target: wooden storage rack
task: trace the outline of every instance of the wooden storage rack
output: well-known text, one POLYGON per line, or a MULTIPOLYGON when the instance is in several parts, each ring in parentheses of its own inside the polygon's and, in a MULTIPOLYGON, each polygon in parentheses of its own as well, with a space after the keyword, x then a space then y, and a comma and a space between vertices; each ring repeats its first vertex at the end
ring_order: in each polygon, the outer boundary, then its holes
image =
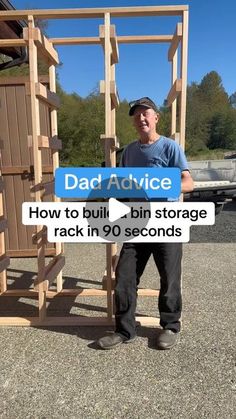
MULTIPOLYGON (((168 59, 171 63, 172 69, 171 86, 167 100, 168 104, 171 108, 171 137, 184 147, 185 139, 187 69, 188 15, 188 6, 154 6, 115 8, 93 8, 54 10, 23 10, 5 11, 0 13, 0 20, 13 20, 28 19, 28 28, 24 28, 23 39, 8 39, 0 40, 0 46, 27 46, 29 54, 29 62, 30 78, 27 88, 31 98, 32 132, 28 139, 28 146, 33 148, 35 179, 35 184, 32 190, 36 201, 40 202, 46 196, 54 190, 54 182, 46 184, 42 182, 42 172, 41 149, 48 148, 52 151, 53 171, 59 166, 59 158, 58 151, 61 147, 61 142, 58 138, 57 125, 57 111, 59 103, 56 93, 56 86, 55 67, 59 62, 58 55, 54 45, 102 45, 104 50, 105 74, 104 80, 100 82, 100 92, 105 98, 105 133, 100 136, 104 145, 106 166, 115 168, 116 162, 116 151, 119 147, 116 135, 116 109, 120 103, 115 80, 115 66, 119 59, 119 44, 142 43, 169 43, 168 59), (36 18, 41 19, 88 18, 100 18, 105 21, 99 28, 99 37, 53 38, 47 39, 34 24, 36 18), (115 26, 111 24, 111 18, 140 17, 147 16, 178 16, 180 20, 173 35, 117 36, 115 26), (51 125, 51 137, 42 136, 40 132, 39 109, 39 101, 46 103, 50 111, 51 125), (37 67, 37 59, 39 55, 48 63, 49 70, 50 90, 39 82, 37 67), (179 100, 179 116, 177 125, 177 100, 179 100), (181 48, 180 65, 178 68, 178 53, 181 48)), ((113 295, 114 273, 117 260, 117 247, 114 243, 106 245, 106 270, 103 280, 103 289, 63 289, 62 276, 62 270, 65 260, 61 243, 56 243, 56 254, 47 266, 45 261, 46 231, 45 226, 37 226, 33 239, 37 246, 38 274, 34 289, 7 290, 6 269, 10 260, 5 256, 4 239, 4 229, 6 225, 5 220, 0 227, 0 276, 0 298, 7 296, 30 296, 38 298, 38 317, 0 317, 0 325, 33 326, 80 325, 112 325, 114 321, 113 316, 113 295), (63 296, 107 296, 107 317, 91 317, 74 316, 54 317, 47 316, 46 299, 63 296), (57 290, 51 290, 50 286, 56 278, 57 290)), ((144 317, 135 318, 143 325, 155 325, 159 324, 158 318, 144 317)), ((158 296, 158 290, 141 289, 137 292, 141 296, 158 296)), ((3 217, 2 188, 2 182, 0 188, 0 216, 3 217)), ((58 198, 54 194, 54 201, 59 202, 58 198)))

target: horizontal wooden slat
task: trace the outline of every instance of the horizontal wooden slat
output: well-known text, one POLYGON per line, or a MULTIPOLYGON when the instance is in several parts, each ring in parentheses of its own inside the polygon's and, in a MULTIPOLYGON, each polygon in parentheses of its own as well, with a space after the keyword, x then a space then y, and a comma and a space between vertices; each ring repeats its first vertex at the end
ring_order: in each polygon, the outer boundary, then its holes
MULTIPOLYGON (((44 58, 52 64, 56 65, 59 64, 59 60, 57 51, 54 48, 52 43, 43 35, 42 34, 39 28, 32 28, 33 38, 38 49, 38 52, 40 56, 44 58)), ((24 40, 28 41, 29 39, 29 29, 27 28, 23 28, 23 34, 24 40)))
POLYGON ((35 185, 31 187, 30 191, 33 196, 36 192, 41 191, 41 197, 43 197, 49 195, 54 194, 55 190, 55 185, 54 181, 50 181, 52 182, 48 182, 42 183, 44 182, 35 185))
POLYGON ((37 98, 43 101, 50 107, 56 109, 58 109, 60 105, 60 100, 56 93, 52 92, 45 87, 42 83, 36 83, 35 88, 37 98))
MULTIPOLYGON (((63 289, 62 291, 58 292, 50 290, 47 290, 46 293, 47 298, 51 299, 59 297, 76 296, 80 295, 83 296, 106 296, 107 293, 106 290, 92 288, 90 289, 63 289)), ((38 292, 33 289, 15 289, 13 290, 6 290, 2 296, 13 296, 38 297, 38 292)))
POLYGON ((0 326, 49 326, 106 326, 110 326, 114 324, 114 320, 110 320, 106 317, 95 317, 73 316, 69 316, 61 317, 51 316, 42 321, 37 317, 0 317, 0 326))
POLYGON ((167 43, 172 42, 173 36, 174 35, 136 35, 132 36, 118 36, 117 38, 118 44, 128 44, 147 43, 167 43))
POLYGON ((0 48, 5 47, 12 47, 27 46, 27 42, 23 39, 16 38, 18 39, 0 39, 0 48))
MULTIPOLYGON (((159 290, 151 289, 138 289, 138 296, 141 297, 157 297, 159 294, 159 290)), ((107 287, 107 280, 106 271, 105 273, 102 280, 103 288, 106 293, 107 287)), ((112 293, 115 288, 115 272, 114 275, 112 278, 111 285, 112 291, 112 293)), ((119 257, 118 258, 119 260, 119 257)), ((114 268, 115 270, 115 267, 114 268)))
POLYGON ((5 230, 8 226, 7 220, 5 218, 1 217, 0 218, 0 233, 4 231, 5 231, 5 230))
POLYGON ((141 326, 148 327, 153 326, 157 327, 160 326, 160 319, 155 317, 137 316, 136 317, 136 322, 138 322, 141 326))
POLYGON ((5 254, 1 256, 0 259, 0 272, 3 272, 10 264, 10 258, 5 254))
MULTIPOLYGON (((0 77, 0 85, 22 85, 26 83, 29 83, 29 76, 21 76, 13 77, 15 76, 11 76, 7 77, 0 77)), ((49 76, 45 75, 39 75, 39 77, 38 78, 41 83, 49 83, 49 76)))
POLYGON ((99 37, 66 37, 64 38, 49 38, 49 41, 53 43, 55 45, 94 45, 102 43, 99 37))
POLYGON ((39 318, 37 317, 14 317, 16 316, 9 317, 4 316, 0 317, 0 326, 35 326, 39 324, 39 318))
MULTIPOLYGON (((50 299, 71 296, 76 296, 89 297, 94 296, 99 297, 103 297, 107 295, 107 291, 103 289, 91 288, 84 289, 63 289, 59 292, 48 290, 46 292, 46 296, 50 299)), ((2 296, 12 296, 19 297, 17 296, 32 297, 37 297, 39 292, 32 289, 16 289, 12 290, 6 290, 2 296)), ((147 289, 138 289, 138 296, 143 297, 150 296, 155 297, 159 295, 159 290, 147 289)))
POLYGON ((176 79, 175 83, 173 84, 172 88, 171 88, 167 98, 167 106, 170 106, 173 102, 178 96, 181 91, 182 87, 182 80, 180 79, 176 79))
MULTIPOLYGON (((73 316, 57 317, 51 316, 42 321, 40 321, 38 317, 0 317, 0 326, 62 326, 111 326, 115 324, 115 320, 111 318, 111 320, 106 317, 93 317, 77 316, 73 316)), ((158 318, 152 317, 147 317, 137 316, 136 321, 142 326, 154 326, 158 327, 160 323, 158 318)))
POLYGON ((28 173, 32 174, 34 173, 34 169, 33 166, 30 166, 27 165, 23 166, 3 166, 2 169, 2 174, 5 175, 21 174, 28 173))
MULTIPOLYGON (((159 295, 159 290, 151 289, 138 289, 138 296, 143 297, 150 296, 155 297, 159 295)), ((106 270, 102 279, 103 290, 106 291, 107 289, 107 275, 106 270)), ((111 282, 111 287, 113 291, 115 288, 115 267, 117 266, 114 266, 114 269, 111 282)), ((119 260, 119 256, 117 256, 117 261, 119 260)))
MULTIPOLYGON (((50 137, 39 135, 38 138, 38 148, 40 149, 45 148, 49 148, 53 150, 60 150, 62 147, 62 142, 57 136, 51 137, 50 137)), ((28 145, 29 147, 33 147, 32 139, 32 135, 29 135, 28 138, 28 145)))
POLYGON ((58 293, 55 293, 52 291, 48 291, 47 293, 47 297, 51 298, 58 297, 71 296, 75 296, 79 295, 85 297, 95 296, 99 297, 99 296, 103 297, 107 295, 107 291, 105 290, 93 288, 87 289, 89 288, 85 289, 64 289, 58 293), (54 293, 54 297, 53 294, 53 292, 54 293), (52 293, 51 295, 49 294, 52 293))
POLYGON ((168 60, 171 61, 172 61, 175 53, 178 47, 180 41, 183 34, 183 30, 182 23, 177 23, 176 31, 173 38, 172 42, 169 48, 168 55, 168 60))
POLYGON ((154 297, 158 296, 159 294, 159 290, 153 289, 138 289, 138 296, 147 297, 151 296, 154 297))
MULTIPOLYGON (((38 257, 38 254, 37 249, 22 249, 20 250, 7 250, 6 254, 11 258, 21 258, 34 257, 38 257)), ((55 248, 46 248, 45 251, 45 255, 48 256, 54 256, 56 252, 55 248)))
MULTIPOLYGON (((117 36, 117 40, 118 44, 128 44, 149 43, 170 43, 173 39, 173 35, 132 35, 130 36, 117 36)), ((99 37, 69 37, 67 38, 51 38, 49 39, 53 44, 58 45, 97 45, 102 43, 99 37)))
MULTIPOLYGON (((119 57, 118 44, 114 25, 110 25, 110 36, 111 50, 112 60, 112 64, 120 62, 119 61, 119 57)), ((100 25, 99 28, 99 33, 100 39, 103 47, 104 49, 105 41, 105 27, 104 25, 100 25)))
MULTIPOLYGON (((3 166, 1 170, 3 176, 4 175, 23 174, 25 173, 34 174, 34 166, 30 165, 26 165, 22 166, 3 166)), ((44 165, 43 167, 42 165, 42 170, 43 174, 52 174, 53 172, 53 166, 51 165, 44 165)))
POLYGON ((21 10, 1 11, 0 20, 17 20, 24 19, 31 15, 39 19, 45 19, 88 18, 103 18, 105 13, 110 13, 114 17, 131 17, 154 16, 175 16, 182 15, 183 11, 188 11, 188 5, 178 5, 176 6, 149 6, 127 7, 100 8, 60 9, 52 10, 54 9, 37 9, 21 10))
POLYGON ((65 264, 65 257, 62 255, 56 255, 53 260, 46 266, 45 271, 45 281, 47 281, 47 285, 45 285, 45 292, 48 288, 48 284, 49 286, 52 284, 56 277, 61 271, 65 264))

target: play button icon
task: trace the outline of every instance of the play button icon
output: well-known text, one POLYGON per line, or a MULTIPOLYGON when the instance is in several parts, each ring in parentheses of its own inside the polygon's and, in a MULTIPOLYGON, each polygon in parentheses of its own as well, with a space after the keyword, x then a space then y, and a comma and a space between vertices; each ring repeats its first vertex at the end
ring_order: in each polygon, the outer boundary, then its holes
MULTIPOLYGON (((111 195, 108 201, 97 199, 96 195, 96 191, 91 191, 91 192, 86 203, 86 209, 88 213, 93 214, 88 220, 89 225, 92 231, 99 232, 98 235, 107 241, 120 242, 129 241, 134 237, 132 232, 127 237, 126 230, 132 231, 137 228, 142 228, 146 226, 150 218, 141 216, 139 209, 145 207, 145 209, 150 209, 150 204, 146 192, 143 188, 139 188, 140 202, 137 201, 137 198, 132 200, 132 197, 127 198, 126 202, 116 199, 111 195), (133 203, 129 201, 135 201, 133 203)), ((107 190, 107 178, 98 185, 101 190, 107 190)), ((121 177, 118 180, 120 184, 124 178, 121 177)))
POLYGON ((109 211, 109 222, 111 222, 111 223, 115 221, 129 213, 130 213, 131 209, 129 206, 121 202, 120 202, 114 198, 110 198, 109 201, 109 207, 108 205, 109 211))

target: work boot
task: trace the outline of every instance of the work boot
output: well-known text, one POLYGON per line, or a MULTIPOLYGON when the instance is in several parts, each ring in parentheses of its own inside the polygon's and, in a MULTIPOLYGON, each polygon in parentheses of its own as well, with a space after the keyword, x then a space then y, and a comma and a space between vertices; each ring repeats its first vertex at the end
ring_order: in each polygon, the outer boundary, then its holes
POLYGON ((162 350, 170 349, 176 344, 178 336, 178 332, 175 332, 169 329, 163 329, 158 336, 157 347, 162 350))
POLYGON ((101 338, 97 341, 98 346, 99 346, 103 349, 112 349, 123 343, 129 343, 133 342, 136 338, 136 336, 133 336, 135 337, 129 339, 122 335, 123 334, 116 333, 112 333, 112 334, 105 336, 101 338))

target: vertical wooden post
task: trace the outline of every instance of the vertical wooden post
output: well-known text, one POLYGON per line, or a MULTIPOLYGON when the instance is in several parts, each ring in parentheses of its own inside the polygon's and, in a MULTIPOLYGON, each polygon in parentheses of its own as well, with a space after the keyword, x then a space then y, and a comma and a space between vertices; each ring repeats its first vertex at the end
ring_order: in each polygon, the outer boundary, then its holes
MULTIPOLYGON (((5 268, 4 270, 0 272, 0 293, 4 293, 7 289, 7 273, 5 268)), ((0 218, 2 218, 4 214, 3 197, 3 183, 2 179, 1 166, 0 169, 0 179, 1 183, 0 190, 0 218)), ((0 256, 3 255, 5 255, 5 233, 3 230, 0 234, 0 256)), ((1 149, 0 151, 1 153, 1 149)))
MULTIPOLYGON (((105 65, 105 137, 110 138, 112 133, 111 132, 111 94, 110 83, 111 79, 110 75, 111 55, 110 32, 110 13, 105 13, 104 21, 105 39, 104 45, 105 65)), ((111 165, 111 150, 109 142, 105 140, 105 148, 106 166, 111 165)))
MULTIPOLYGON (((116 107, 119 101, 116 90, 115 79, 115 63, 118 62, 118 50, 115 38, 115 28, 110 25, 110 16, 109 13, 104 16, 106 24, 100 27, 100 38, 104 48, 105 62, 105 80, 100 87, 101 93, 105 94, 105 107, 106 111, 105 116, 105 135, 100 136, 105 139, 105 155, 106 167, 116 167, 116 151, 118 147, 118 143, 116 135, 116 107)), ((107 289, 107 279, 108 271, 111 270, 112 285, 112 289, 114 284, 114 273, 117 260, 117 243, 111 243, 106 246, 106 273, 103 279, 103 289, 107 289)))
MULTIPOLYGON (((115 137, 116 135, 116 109, 113 103, 111 103, 111 135, 115 137)), ((115 65, 113 62, 110 67, 110 79, 111 81, 115 81, 115 65)), ((114 149, 113 148, 111 155, 111 164, 114 168, 116 164, 116 154, 114 149)), ((116 145, 116 141, 115 144, 113 145, 116 145)))
MULTIPOLYGON (((6 291, 7 289, 7 273, 5 268, 1 273, 0 271, 0 293, 2 293, 6 291)), ((1 255, 5 254, 5 234, 6 233, 2 232, 0 234, 0 253, 1 255)), ((0 194, 0 208, 3 208, 3 203, 2 194, 0 194)))
POLYGON ((187 87, 187 63, 188 41, 188 11, 183 11, 183 32, 181 48, 181 72, 182 86, 180 100, 180 144, 184 150, 185 147, 185 141, 186 119, 186 109, 187 87))
MULTIPOLYGON (((38 137, 40 132, 39 102, 36 96, 36 91, 35 87, 38 80, 37 55, 37 48, 34 42, 33 30, 34 26, 34 19, 32 15, 28 16, 29 40, 29 61, 30 83, 31 116, 32 118, 32 131, 33 151, 34 163, 35 185, 42 183, 42 164, 41 151, 38 146, 38 137)), ((37 283, 39 296, 39 320, 42 321, 46 318, 46 294, 44 281, 45 271, 45 246, 42 234, 40 239, 38 236, 37 245, 38 271, 37 283)), ((37 203, 41 201, 41 191, 35 191, 35 199, 37 203)), ((39 236, 42 232, 43 226, 36 226, 36 231, 39 236)))
MULTIPOLYGON (((105 40, 104 46, 105 62, 105 139, 111 138, 112 134, 112 126, 114 129, 114 115, 112 124, 112 117, 111 90, 111 54, 110 31, 110 14, 106 12, 104 18, 105 40)), ((107 315, 110 320, 112 317, 112 278, 113 274, 112 261, 112 244, 106 244, 106 257, 107 265, 106 267, 107 279, 106 283, 107 287, 107 315)), ((110 140, 105 140, 105 148, 106 166, 111 167, 112 163, 112 157, 110 140)))
MULTIPOLYGON (((183 149, 185 149, 185 142, 186 120, 186 111, 187 89, 187 65, 188 43, 188 11, 183 11, 183 30, 181 48, 181 67, 180 69, 181 73, 182 85, 180 99, 180 115, 179 119, 180 123, 180 144, 183 149)), ((182 294, 183 274, 183 258, 181 264, 181 292, 182 294)), ((181 322, 181 327, 183 327, 182 320, 182 313, 179 321, 181 322)), ((183 202, 183 194, 181 194, 180 201, 183 202)))
MULTIPOLYGON (((57 113, 56 109, 54 109, 50 111, 51 124, 51 137, 57 137, 58 135, 57 117, 57 113)), ((49 77, 50 91, 56 93, 56 70, 54 65, 50 65, 49 70, 49 77)), ((58 150, 52 150, 53 170, 54 178, 55 176, 55 171, 59 166, 59 155, 58 150)), ((60 292, 62 289, 62 272, 61 270, 56 279, 57 285, 57 292, 60 292)), ((55 243, 56 251, 56 256, 62 253, 62 243, 59 242, 55 243)), ((62 200, 54 194, 53 197, 54 202, 59 202, 62 200)))
MULTIPOLYGON (((177 109, 177 99, 176 99, 172 102, 171 109, 171 132, 172 138, 176 135, 176 131, 177 123, 176 125, 177 109)), ((172 64, 172 86, 173 86, 177 78, 177 55, 178 53, 177 48, 173 57, 172 64)), ((174 138, 175 140, 177 139, 175 138, 174 138)))
MULTIPOLYGON (((115 140, 113 144, 114 144, 114 146, 111 151, 111 167, 116 167, 116 148, 117 144, 116 133, 116 108, 113 103, 111 109, 111 133, 115 140)), ((113 272, 112 273, 112 277, 114 276, 113 271, 114 273, 114 267, 116 262, 117 252, 117 243, 112 243, 110 248, 112 264, 112 268, 113 272)), ((115 63, 111 61, 110 74, 110 79, 115 82, 115 63)))

